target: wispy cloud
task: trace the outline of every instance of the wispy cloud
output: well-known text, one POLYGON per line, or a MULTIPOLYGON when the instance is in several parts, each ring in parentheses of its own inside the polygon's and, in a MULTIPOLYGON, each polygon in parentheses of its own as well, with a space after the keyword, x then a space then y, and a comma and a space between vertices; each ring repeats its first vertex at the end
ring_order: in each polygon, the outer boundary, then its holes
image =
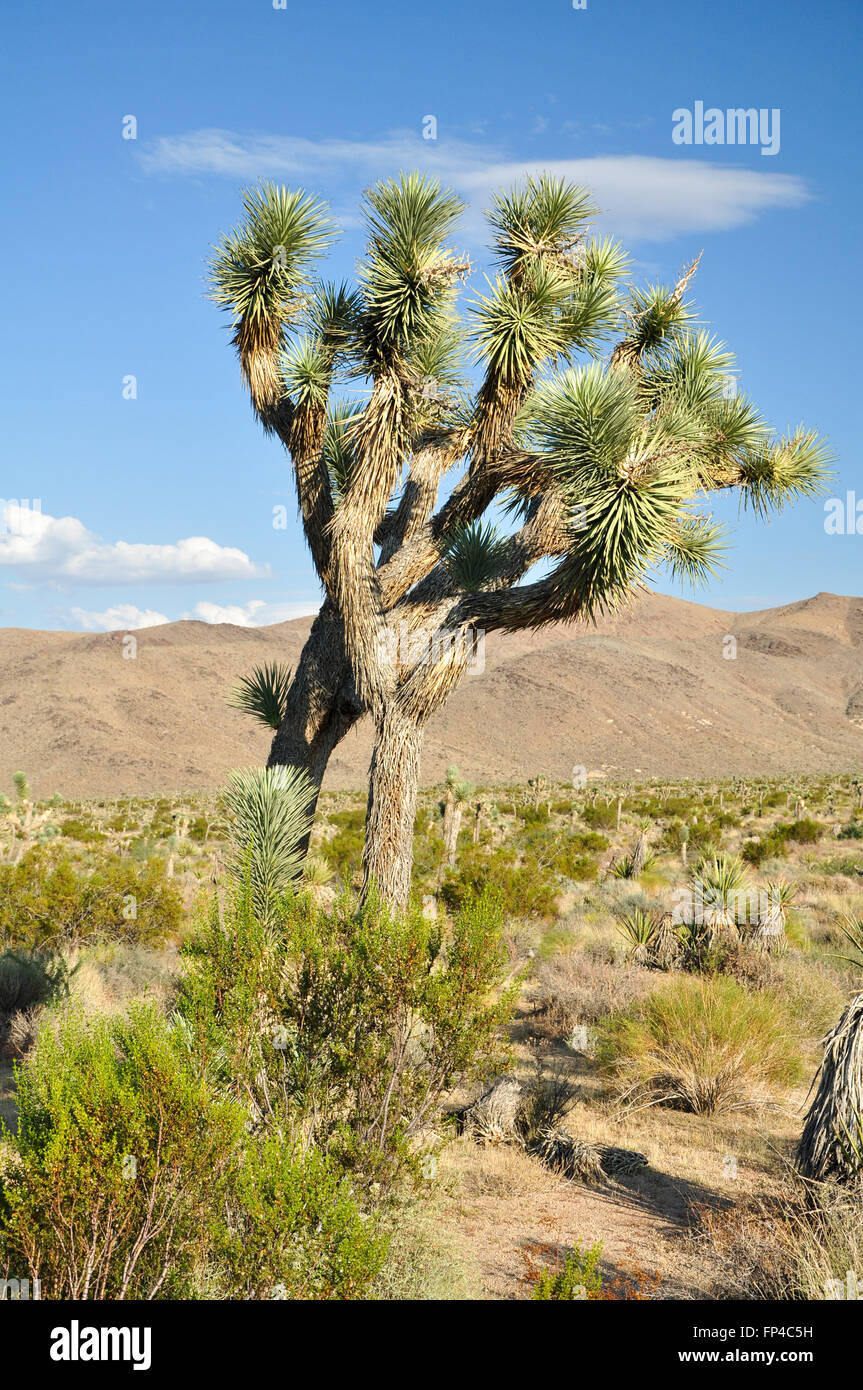
POLYGON ((77 517, 57 518, 10 503, 3 508, 0 530, 0 567, 12 570, 29 583, 65 581, 94 584, 123 584, 209 582, 257 578, 267 573, 267 569, 255 564, 241 549, 221 546, 207 537, 193 536, 168 544, 129 543, 125 541, 107 542, 88 530, 77 517))
POLYGON ((339 197, 353 196, 368 181, 412 166, 436 173, 465 197, 472 211, 465 224, 468 235, 481 236, 478 212, 486 205, 492 190, 544 169, 590 187, 604 215, 602 226, 629 240, 660 241, 682 234, 732 229, 750 222, 766 212, 798 207, 811 196, 804 182, 796 176, 732 166, 710 160, 634 155, 599 156, 576 159, 513 159, 510 153, 487 143, 452 139, 424 140, 413 131, 394 131, 377 140, 310 139, 287 135, 243 135, 221 129, 205 129, 159 138, 139 155, 147 173, 188 176, 223 175, 241 182, 269 177, 314 182, 315 188, 336 187, 339 197))

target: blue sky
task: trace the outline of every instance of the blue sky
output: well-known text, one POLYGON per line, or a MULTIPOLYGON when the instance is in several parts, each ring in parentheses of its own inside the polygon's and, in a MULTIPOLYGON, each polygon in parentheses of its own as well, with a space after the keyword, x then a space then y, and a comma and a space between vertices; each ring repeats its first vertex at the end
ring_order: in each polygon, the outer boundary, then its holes
MULTIPOLYGON (((594 226, 624 239, 638 279, 671 279, 703 248, 695 296, 701 315, 737 354, 741 385, 777 427, 810 424, 828 435, 838 460, 834 496, 863 495, 859 466, 859 67, 863 13, 857 0, 653 0, 590 0, 578 11, 569 0, 297 4, 276 9, 271 0, 30 5, 13 0, 3 17, 4 439, 0 499, 40 499, 41 517, 10 511, 0 541, 0 625, 97 630, 187 616, 258 624, 314 610, 319 591, 297 526, 288 461, 252 420, 222 317, 204 295, 208 247, 238 218, 240 186, 266 176, 325 195, 345 229, 326 270, 334 278, 350 274, 359 248, 356 196, 372 179, 414 166, 437 172, 467 199, 462 243, 483 270, 481 209, 491 187, 548 166, 591 186, 604 213, 594 226), (759 145, 676 145, 671 113, 699 102, 708 107, 780 110, 780 151, 764 155, 759 145), (272 529, 277 504, 289 505, 288 530, 272 529), (423 119, 436 117, 437 139, 422 139, 423 119), (137 139, 123 139, 123 119, 137 120, 137 139), (122 396, 129 376, 137 381, 136 399, 122 396)), ((723 578, 692 597, 731 609, 768 607, 824 590, 863 593, 863 535, 826 534, 823 502, 804 504, 760 528, 728 501, 717 512, 734 526, 734 543, 723 578)))

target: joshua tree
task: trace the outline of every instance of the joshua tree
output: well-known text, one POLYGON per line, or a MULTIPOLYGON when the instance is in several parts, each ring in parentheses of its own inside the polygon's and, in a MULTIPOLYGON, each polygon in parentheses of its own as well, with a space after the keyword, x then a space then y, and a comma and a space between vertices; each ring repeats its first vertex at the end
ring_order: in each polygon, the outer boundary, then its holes
POLYGON ((694 581, 712 572, 721 551, 720 531, 702 508, 708 494, 733 490, 760 515, 819 491, 826 474, 826 449, 811 431, 777 438, 745 397, 724 390, 733 359, 722 345, 694 327, 686 296, 697 262, 671 287, 625 288, 626 257, 616 244, 587 235, 595 210, 586 191, 546 175, 493 198, 488 217, 497 272, 485 292, 476 294, 466 323, 456 312, 457 293, 472 267, 448 245, 462 204, 434 181, 412 174, 375 185, 363 198, 367 245, 355 289, 316 281, 311 269, 335 232, 323 206, 305 193, 267 185, 244 194, 244 220, 219 244, 213 262, 214 297, 230 313, 242 374, 261 426, 282 441, 292 460, 303 527, 326 596, 290 683, 252 678, 276 728, 269 763, 300 766, 318 789, 333 747, 365 711, 375 723, 364 856, 364 878, 395 904, 407 897, 423 731, 427 722, 481 655, 484 635, 592 617, 629 599, 658 565, 694 581), (516 529, 503 537, 486 520, 495 502, 507 504, 516 529), (348 406, 339 400, 340 383, 350 377, 367 382, 366 399, 348 406), (461 355, 472 345, 479 376, 475 390, 465 376, 461 355), (438 505, 447 474, 463 471, 438 505), (541 578, 521 582, 542 561, 541 578))
POLYGON ((533 796, 533 807, 534 811, 538 811, 540 802, 547 785, 546 779, 541 773, 534 778, 529 780, 528 785, 532 792, 533 796))
POLYGON ((459 778, 458 769, 452 766, 447 769, 443 829, 447 865, 452 868, 456 863, 458 838, 464 810, 474 792, 472 784, 459 778))
POLYGON ((63 804, 62 797, 56 794, 43 810, 39 811, 32 801, 29 784, 25 772, 19 771, 12 776, 17 798, 15 804, 4 794, 0 794, 0 820, 6 821, 10 837, 6 858, 9 863, 18 864, 28 850, 38 843, 44 843, 60 833, 52 818, 58 806, 63 804))

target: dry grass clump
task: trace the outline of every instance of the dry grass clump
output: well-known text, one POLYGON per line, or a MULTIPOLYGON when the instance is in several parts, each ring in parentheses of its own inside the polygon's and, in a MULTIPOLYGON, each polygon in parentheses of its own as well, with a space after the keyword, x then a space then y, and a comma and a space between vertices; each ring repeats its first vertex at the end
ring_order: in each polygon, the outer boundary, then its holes
POLYGON ((783 958, 776 966, 777 986, 795 1030, 802 1039, 819 1040, 831 1029, 846 1004, 847 994, 840 974, 828 964, 822 961, 794 953, 783 958))
POLYGON ((387 1258, 369 1291, 369 1298, 386 1301, 466 1301, 479 1297, 479 1279, 452 1238, 442 1235, 435 1200, 427 1204, 414 1203, 396 1212, 388 1224, 390 1239, 387 1258))
POLYGON ((555 1040, 567 1039, 577 1024, 594 1025, 611 1014, 623 1011, 648 991, 655 983, 655 974, 646 968, 619 965, 610 950, 591 949, 556 955, 539 965, 533 997, 535 1031, 541 1036, 555 1040))
POLYGON ((66 953, 71 972, 71 995, 76 1004, 88 1013, 112 1013, 126 1008, 133 999, 145 996, 163 1008, 169 1003, 174 991, 178 968, 177 951, 170 947, 156 950, 141 946, 118 943, 107 943, 66 953))
POLYGON ((532 1196, 552 1181, 540 1164, 521 1147, 509 1146, 478 1147, 467 1140, 458 1140, 445 1150, 441 1162, 441 1170, 444 1180, 456 1181, 459 1195, 466 1199, 482 1198, 509 1199, 532 1196))
POLYGON ((799 1185, 781 1196, 752 1196, 725 1210, 710 1206, 694 1206, 694 1238, 706 1245, 719 1272, 712 1294, 721 1299, 823 1301, 856 1296, 863 1281, 863 1207, 858 1198, 818 1185, 799 1185))
POLYGON ((790 1084, 801 1076, 801 1061, 795 1041, 790 1039, 787 1019, 779 1000, 771 994, 751 994, 730 977, 715 976, 704 978, 680 977, 607 1023, 600 1036, 600 1061, 612 1073, 621 1104, 629 1110, 661 1104, 706 1116, 757 1108, 770 1101, 776 1088, 790 1084))
POLYGON ((713 1205, 693 1205, 693 1238, 707 1247, 717 1274, 712 1296, 721 1299, 770 1300, 792 1298, 797 1264, 795 1253, 795 1222, 788 1200, 759 1194, 727 1208, 719 1208, 713 1205))

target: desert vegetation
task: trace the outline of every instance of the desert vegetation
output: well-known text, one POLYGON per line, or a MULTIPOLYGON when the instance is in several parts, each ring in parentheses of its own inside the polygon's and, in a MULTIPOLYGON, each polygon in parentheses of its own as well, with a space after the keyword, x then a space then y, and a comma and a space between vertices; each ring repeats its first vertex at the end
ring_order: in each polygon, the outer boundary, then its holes
POLYGON ((409 905, 395 909, 363 891, 364 796, 323 791, 310 825, 307 788, 234 781, 224 795, 22 804, 13 787, 0 826, 0 1116, 0 1273, 42 1279, 44 1295, 95 1298, 825 1298, 860 1262, 859 972, 863 866, 860 794, 853 776, 731 782, 561 785, 539 773, 525 786, 470 787, 455 767, 438 787, 419 788, 409 905), (274 877, 257 854, 285 796, 291 847, 309 839, 309 853, 274 877))

